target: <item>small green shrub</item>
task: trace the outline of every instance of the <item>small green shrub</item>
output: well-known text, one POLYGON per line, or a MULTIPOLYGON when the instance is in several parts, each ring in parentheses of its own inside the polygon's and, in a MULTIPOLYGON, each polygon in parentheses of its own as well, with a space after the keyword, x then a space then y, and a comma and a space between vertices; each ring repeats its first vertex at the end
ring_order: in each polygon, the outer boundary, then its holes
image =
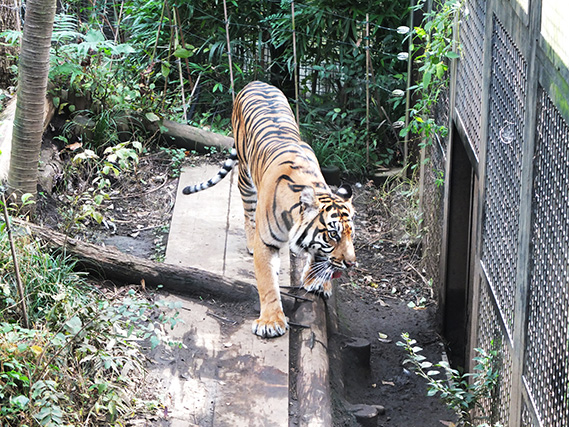
MULTIPOLYGON (((434 396, 438 394, 442 401, 457 414, 460 426, 471 427, 475 426, 482 427, 488 425, 477 423, 481 420, 474 419, 472 413, 475 408, 479 408, 483 399, 491 398, 499 379, 499 371, 497 365, 497 350, 487 351, 478 347, 475 351, 480 355, 474 358, 476 365, 473 373, 460 374, 458 370, 452 369, 446 361, 441 361, 435 364, 429 361, 421 354, 422 348, 416 345, 416 340, 410 338, 408 333, 402 333, 402 341, 398 341, 397 345, 403 347, 408 356, 403 364, 411 364, 416 374, 426 380, 428 384, 428 396, 434 396)), ((501 427, 498 423, 492 427, 501 427)))
POLYGON ((186 150, 181 148, 160 147, 160 151, 164 153, 167 157, 169 161, 170 165, 170 177, 176 178, 180 176, 182 166, 186 158, 186 150))

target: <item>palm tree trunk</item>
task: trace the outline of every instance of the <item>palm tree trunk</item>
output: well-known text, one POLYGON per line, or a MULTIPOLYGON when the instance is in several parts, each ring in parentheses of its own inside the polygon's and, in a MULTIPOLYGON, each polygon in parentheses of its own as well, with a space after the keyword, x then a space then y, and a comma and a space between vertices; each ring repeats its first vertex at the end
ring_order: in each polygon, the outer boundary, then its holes
POLYGON ((56 7, 56 0, 28 0, 27 4, 20 55, 19 65, 18 96, 13 130, 11 160, 8 176, 8 184, 10 191, 15 192, 18 197, 26 193, 37 194, 38 165, 43 131, 43 122, 49 67, 50 46, 56 7))

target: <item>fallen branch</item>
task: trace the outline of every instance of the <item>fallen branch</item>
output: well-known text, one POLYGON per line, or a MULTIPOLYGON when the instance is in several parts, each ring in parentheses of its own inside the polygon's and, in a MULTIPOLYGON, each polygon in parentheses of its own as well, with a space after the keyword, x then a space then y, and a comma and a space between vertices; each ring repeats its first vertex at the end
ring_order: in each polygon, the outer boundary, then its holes
POLYGON ((161 132, 164 139, 169 143, 181 148, 189 150, 194 150, 200 152, 206 152, 206 147, 215 147, 219 149, 231 149, 233 146, 233 138, 191 126, 165 119, 161 121, 149 122, 145 125, 150 131, 161 132))
POLYGON ((113 247, 105 247, 69 238, 54 230, 40 227, 34 224, 18 219, 13 219, 14 224, 29 231, 29 233, 43 241, 51 248, 64 250, 78 260, 78 266, 84 270, 119 284, 129 284, 145 282, 146 286, 155 287, 161 287, 166 290, 186 295, 201 296, 208 294, 221 298, 233 301, 241 301, 253 299, 256 292, 254 286, 248 283, 236 280, 229 280, 223 276, 191 267, 183 267, 164 263, 160 263, 123 253, 113 247))

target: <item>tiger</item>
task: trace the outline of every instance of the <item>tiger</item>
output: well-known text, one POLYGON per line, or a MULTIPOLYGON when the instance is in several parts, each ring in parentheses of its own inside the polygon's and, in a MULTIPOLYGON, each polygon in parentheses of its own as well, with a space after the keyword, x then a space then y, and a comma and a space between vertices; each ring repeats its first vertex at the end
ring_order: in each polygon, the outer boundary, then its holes
POLYGON ((248 251, 252 254, 260 306, 260 317, 253 322, 252 333, 264 338, 277 337, 285 334, 289 326, 283 311, 278 281, 279 252, 288 242, 291 254, 307 259, 300 277, 304 290, 328 297, 332 294, 331 279, 341 276, 342 271, 355 265, 356 257, 353 242, 354 233, 352 191, 349 185, 343 185, 333 192, 325 182, 316 157, 310 145, 301 140, 299 128, 286 97, 280 90, 266 83, 256 81, 248 84, 239 92, 234 102, 231 120, 235 145, 220 171, 209 181, 183 188, 183 194, 190 194, 210 188, 220 181, 238 164, 238 185, 244 209, 246 242, 248 251))

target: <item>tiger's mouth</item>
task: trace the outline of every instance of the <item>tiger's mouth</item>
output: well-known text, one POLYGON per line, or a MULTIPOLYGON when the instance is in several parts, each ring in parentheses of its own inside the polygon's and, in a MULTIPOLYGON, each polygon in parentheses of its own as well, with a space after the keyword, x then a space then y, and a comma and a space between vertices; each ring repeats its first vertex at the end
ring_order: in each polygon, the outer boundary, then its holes
POLYGON ((328 280, 338 278, 342 276, 343 271, 345 268, 344 266, 338 265, 330 259, 326 257, 315 257, 315 264, 319 266, 319 272, 318 276, 324 277, 328 280))
POLYGON ((331 279, 336 279, 342 276, 342 270, 334 270, 331 277, 333 278, 331 279))

